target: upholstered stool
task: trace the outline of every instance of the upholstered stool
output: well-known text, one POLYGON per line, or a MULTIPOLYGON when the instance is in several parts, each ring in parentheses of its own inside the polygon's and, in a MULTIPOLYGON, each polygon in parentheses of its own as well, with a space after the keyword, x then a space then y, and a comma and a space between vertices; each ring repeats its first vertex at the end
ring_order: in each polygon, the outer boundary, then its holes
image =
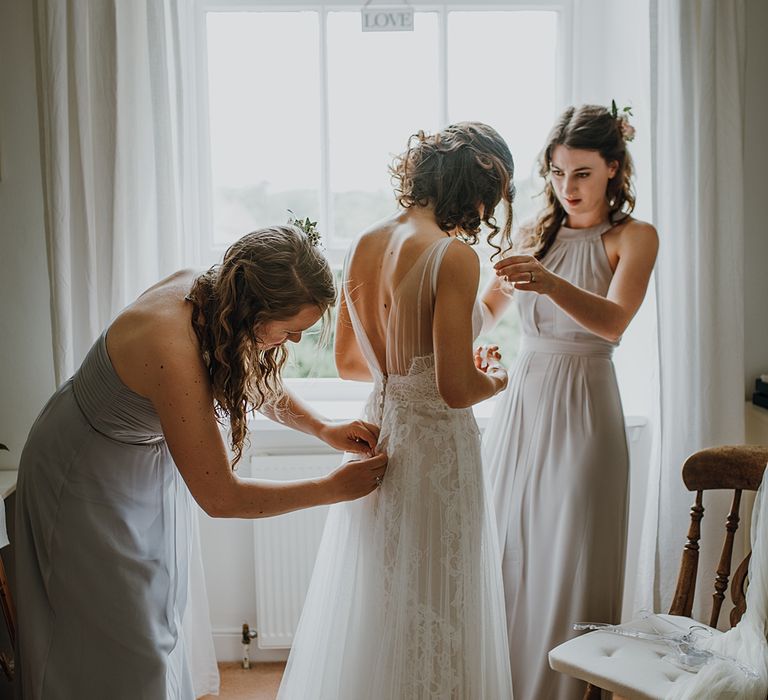
MULTIPOLYGON (((659 700, 666 697, 672 685, 692 675, 664 658, 675 651, 671 645, 661 642, 629 637, 606 631, 593 631, 563 643, 549 652, 549 665, 555 670, 586 681, 592 685, 635 700, 659 700)), ((652 621, 646 618, 624 623, 620 627, 651 633, 686 633, 691 626, 704 627, 717 636, 723 633, 687 617, 664 614, 653 617, 652 621)))

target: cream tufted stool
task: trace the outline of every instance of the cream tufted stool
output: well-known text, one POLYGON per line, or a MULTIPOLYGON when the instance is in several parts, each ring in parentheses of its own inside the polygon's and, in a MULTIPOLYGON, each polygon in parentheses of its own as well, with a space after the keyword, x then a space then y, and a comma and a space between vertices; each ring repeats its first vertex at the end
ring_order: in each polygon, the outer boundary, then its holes
MULTIPOLYGON (((666 697, 673 685, 691 674, 663 658, 675 650, 665 643, 627 637, 610 632, 594 631, 564 643, 549 652, 549 665, 555 670, 586 681, 592 685, 635 700, 660 700, 666 697)), ((690 626, 706 627, 700 623, 688 617, 669 615, 657 615, 654 620, 655 629, 646 619, 637 619, 620 626, 645 632, 666 633, 687 631, 690 626), (664 621, 670 622, 665 626, 659 625, 664 621)), ((713 635, 723 634, 716 630, 712 630, 713 635)))

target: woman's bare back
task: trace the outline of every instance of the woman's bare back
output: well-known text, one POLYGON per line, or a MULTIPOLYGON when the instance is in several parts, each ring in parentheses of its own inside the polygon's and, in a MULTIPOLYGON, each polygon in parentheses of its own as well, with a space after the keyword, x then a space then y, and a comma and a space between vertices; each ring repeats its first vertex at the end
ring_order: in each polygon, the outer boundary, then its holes
POLYGON ((434 300, 433 285, 425 286, 426 279, 431 279, 439 259, 439 250, 444 251, 445 246, 436 245, 439 241, 450 242, 451 237, 439 228, 429 210, 408 209, 374 227, 362 235, 352 252, 346 268, 345 287, 379 368, 386 373, 407 373, 411 358, 431 352, 431 311, 434 300))

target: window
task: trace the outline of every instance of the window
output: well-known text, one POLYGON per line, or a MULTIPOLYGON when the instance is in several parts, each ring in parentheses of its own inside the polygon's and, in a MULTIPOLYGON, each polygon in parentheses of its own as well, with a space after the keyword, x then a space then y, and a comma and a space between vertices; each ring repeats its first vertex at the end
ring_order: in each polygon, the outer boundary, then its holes
MULTIPOLYGON (((531 198, 541 190, 534 161, 566 92, 560 67, 567 3, 542 5, 542 10, 510 2, 491 2, 476 10, 469 4, 415 5, 413 32, 361 32, 361 2, 327 5, 287 2, 269 5, 258 0, 221 3, 211 0, 199 3, 207 78, 200 91, 209 130, 204 148, 208 162, 201 199, 206 235, 200 246, 210 261, 220 257, 224 249, 246 231, 288 219, 288 209, 318 221, 329 258, 338 270, 347 247, 357 233, 397 208, 387 169, 393 156, 405 149, 408 137, 417 130, 434 131, 449 123, 468 119, 488 122, 509 142, 516 164, 515 220, 528 220, 538 206, 531 198)), ((330 348, 316 352, 316 334, 309 333, 294 353, 295 363, 286 376, 335 376, 330 348)), ((516 352, 517 321, 513 313, 494 335, 510 361, 516 352)), ((481 258, 488 259, 490 251, 480 250, 481 258)))

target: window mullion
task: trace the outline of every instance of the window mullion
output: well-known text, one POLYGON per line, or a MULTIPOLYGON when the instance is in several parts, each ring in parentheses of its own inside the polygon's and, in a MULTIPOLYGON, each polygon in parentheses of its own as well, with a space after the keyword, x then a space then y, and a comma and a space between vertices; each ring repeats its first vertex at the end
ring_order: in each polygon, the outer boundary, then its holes
POLYGON ((199 166, 197 174, 198 191, 203 195, 198 198, 198 209, 200 221, 198 228, 198 240, 194 254, 195 265, 211 264, 211 252, 214 248, 214 232, 212 164, 209 103, 207 18, 203 4, 199 3, 195 8, 194 19, 196 43, 199 48, 195 53, 196 65, 195 96, 197 100, 197 130, 198 160, 199 166))
POLYGON ((440 98, 439 117, 442 129, 449 124, 448 107, 448 68, 447 64, 448 58, 448 32, 447 28, 448 20, 448 12, 446 4, 438 7, 438 70, 440 89, 440 98))
POLYGON ((326 234, 326 247, 332 249, 334 241, 334 227, 330 180, 329 103, 328 86, 329 82, 328 71, 327 28, 328 10, 324 8, 320 9, 319 61, 320 87, 320 161, 321 171, 320 184, 321 188, 320 197, 320 220, 325 228, 326 234))

